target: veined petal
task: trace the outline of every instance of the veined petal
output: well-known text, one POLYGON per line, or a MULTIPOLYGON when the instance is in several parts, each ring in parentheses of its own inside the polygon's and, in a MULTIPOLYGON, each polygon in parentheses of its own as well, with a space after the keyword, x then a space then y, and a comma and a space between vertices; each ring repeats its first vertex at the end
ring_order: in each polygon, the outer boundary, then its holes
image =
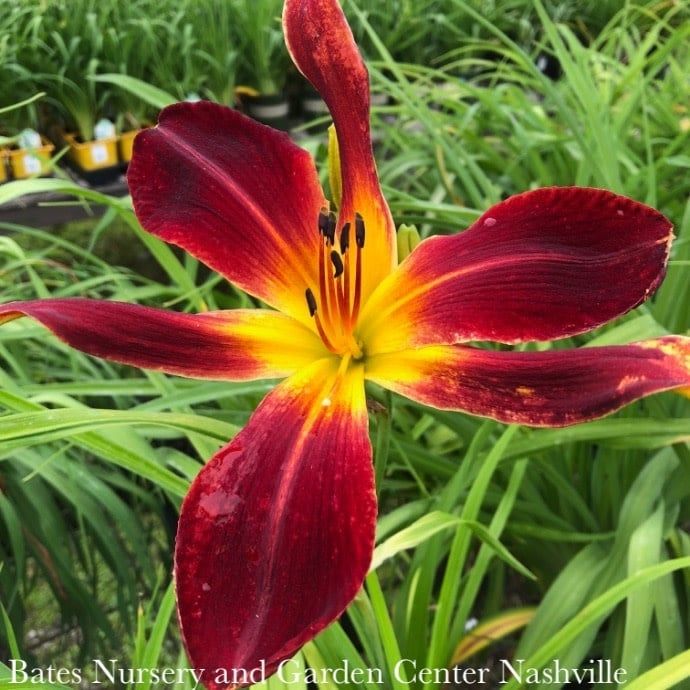
MULTIPOLYGON (((338 376, 336 361, 322 360, 282 383, 265 398, 244 429, 201 470, 183 504, 177 533, 175 573, 179 616, 190 661, 195 668, 257 669, 263 660, 269 673, 342 613, 361 586, 371 560, 376 520, 376 502, 361 364, 338 376)), ((220 690, 226 686, 205 675, 204 683, 209 690, 220 690)))
POLYGON ((366 250, 363 254, 364 277, 362 294, 364 301, 396 264, 395 228, 386 202, 381 192, 372 148, 370 128, 370 94, 368 73, 341 8, 337 0, 286 0, 283 13, 284 32, 288 49, 297 67, 318 91, 328 106, 335 126, 339 147, 342 176, 342 204, 340 210, 340 227, 347 222, 353 222, 355 213, 362 214, 366 227, 366 250))
POLYGON ((635 307, 652 294, 662 280, 673 234, 671 223, 655 209, 606 191, 577 187, 540 189, 513 197, 491 208, 469 230, 457 235, 431 238, 421 243, 373 295, 361 317, 361 336, 370 352, 394 351, 429 344, 446 344, 475 340, 488 340, 510 343, 561 338, 588 331, 635 307))
POLYGON ((669 336, 628 345, 539 352, 498 352, 462 346, 435 346, 374 356, 367 361, 367 378, 416 401, 441 409, 459 410, 509 423, 517 423, 532 426, 565 426, 601 417, 647 395, 690 385, 690 338, 669 336))
POLYGON ((284 377, 326 355, 326 351, 318 336, 297 321, 281 313, 265 310, 233 310, 195 314, 188 314, 117 302, 76 298, 64 299, 50 299, 8 303, 0 306, 0 324, 24 316, 36 319, 69 345, 88 354, 121 363, 193 378, 235 380, 245 380, 284 377))
POLYGON ((180 246, 247 292, 303 321, 308 321, 304 301, 304 289, 317 286, 318 214, 325 203, 312 158, 285 135, 260 124, 229 108, 205 101, 172 105, 161 112, 157 126, 144 131, 135 138, 133 158, 128 170, 128 181, 136 214, 145 229, 168 242, 180 246))

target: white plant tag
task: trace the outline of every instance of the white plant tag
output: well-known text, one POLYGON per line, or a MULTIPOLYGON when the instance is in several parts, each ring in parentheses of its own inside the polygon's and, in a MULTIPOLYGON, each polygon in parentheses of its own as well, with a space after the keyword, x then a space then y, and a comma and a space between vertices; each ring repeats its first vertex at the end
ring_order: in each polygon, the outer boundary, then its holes
POLYGON ((34 129, 24 129, 18 136, 17 144, 20 149, 24 149, 39 148, 42 144, 40 135, 34 129))
POLYGON ((42 169, 41 161, 35 156, 29 154, 23 155, 23 163, 27 174, 33 174, 40 173, 42 169))
POLYGON ((94 128, 94 137, 96 140, 100 140, 112 138, 115 136, 115 126, 110 120, 103 118, 97 122, 94 128))
POLYGON ((100 164, 105 162, 108 160, 108 156, 107 147, 102 144, 96 144, 91 146, 91 154, 92 162, 96 164, 100 164))

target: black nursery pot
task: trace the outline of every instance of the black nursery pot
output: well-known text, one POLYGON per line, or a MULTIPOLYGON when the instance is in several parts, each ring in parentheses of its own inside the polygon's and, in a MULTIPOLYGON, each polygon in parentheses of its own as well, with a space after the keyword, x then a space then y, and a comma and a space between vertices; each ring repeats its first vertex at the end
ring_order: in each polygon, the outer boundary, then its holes
POLYGON ((286 96, 282 94, 261 95, 254 97, 248 97, 244 100, 245 112, 254 119, 265 124, 278 129, 287 131, 290 126, 290 121, 289 117, 290 111, 289 102, 286 96))
POLYGON ((73 133, 61 133, 61 140, 69 147, 65 161, 79 176, 91 186, 97 187, 111 184, 120 178, 122 171, 119 164, 117 144, 117 136, 101 140, 84 141, 77 135, 73 133))
POLYGON ((328 107, 317 91, 310 88, 301 92, 300 99, 300 106, 302 119, 309 124, 310 122, 309 131, 314 132, 323 131, 327 129, 330 124, 330 119, 321 123, 311 124, 315 120, 326 117, 330 118, 328 107))

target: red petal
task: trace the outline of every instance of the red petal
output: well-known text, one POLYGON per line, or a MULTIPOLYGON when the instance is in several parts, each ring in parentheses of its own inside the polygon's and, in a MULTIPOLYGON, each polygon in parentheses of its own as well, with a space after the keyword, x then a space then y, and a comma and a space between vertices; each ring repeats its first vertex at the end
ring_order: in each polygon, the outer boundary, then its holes
MULTIPOLYGON (((176 545, 176 578, 179 616, 190 660, 196 668, 257 669, 264 660, 269 673, 342 613, 361 586, 371 560, 376 518, 376 503, 361 366, 351 370, 336 383, 337 361, 324 359, 279 385, 261 404, 244 429, 206 465, 193 484, 182 506, 176 545)), ((209 690, 225 688, 206 674, 204 681, 209 690)))
POLYGON ((440 409, 459 410, 509 423, 518 423, 533 426, 565 426, 607 415, 633 401, 651 394, 690 385, 690 338, 669 336, 622 346, 597 347, 545 352, 498 352, 459 346, 435 346, 372 357, 367 364, 367 378, 414 400, 440 409))
POLYGON ((174 104, 161 112, 158 125, 139 134, 135 141, 133 159, 129 166, 128 179, 135 211, 145 229, 166 241, 180 246, 240 287, 271 305, 304 320, 309 318, 304 299, 305 288, 317 285, 318 215, 324 200, 312 158, 285 135, 259 124, 233 110, 213 103, 203 102, 174 104))
POLYGON ((363 258, 365 273, 362 295, 368 296, 378 284, 394 267, 396 262, 395 228, 386 202, 381 192, 372 149, 370 129, 370 97, 368 73, 341 8, 337 0, 286 0, 283 13, 283 23, 287 46, 296 65, 318 91, 328 106, 336 129, 340 152, 343 194, 340 212, 340 225, 354 221, 355 212, 360 213, 365 220, 367 249, 363 258))
POLYGON ((361 335, 371 351, 391 351, 413 346, 477 340, 491 340, 509 343, 560 338, 591 330, 638 305, 656 289, 663 278, 672 236, 672 224, 655 209, 606 191, 582 188, 544 188, 509 198, 489 210, 467 231, 454 236, 432 238, 422 243, 373 296, 362 315, 361 335))
POLYGON ((88 354, 126 364, 196 378, 244 380, 285 376, 323 356, 326 351, 318 337, 301 324, 286 315, 266 310, 235 310, 192 315, 123 303, 74 298, 15 302, 0 306, 0 324, 26 315, 36 319, 69 345, 88 354))

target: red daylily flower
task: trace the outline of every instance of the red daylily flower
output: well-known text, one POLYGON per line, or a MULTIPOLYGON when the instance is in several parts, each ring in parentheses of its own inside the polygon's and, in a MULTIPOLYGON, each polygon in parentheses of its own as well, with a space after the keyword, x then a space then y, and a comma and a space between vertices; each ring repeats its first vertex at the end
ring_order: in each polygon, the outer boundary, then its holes
MULTIPOLYGON (((380 189, 370 140, 368 75, 337 0, 285 0, 284 31, 294 62, 325 99, 334 121, 341 153, 342 199, 337 215, 330 212, 310 156, 287 137, 224 107, 206 102, 176 104, 162 111, 157 127, 138 135, 128 177, 136 214, 147 231, 184 249, 275 310, 234 310, 190 315, 119 303, 70 298, 17 302, 0 307, 0 322, 26 315, 37 319, 68 344, 95 356, 184 376, 231 380, 288 377, 264 399, 244 429, 202 468, 183 503, 174 560, 179 616, 190 660, 196 668, 255 669, 263 662, 269 673, 342 613, 361 586, 371 560, 377 510, 364 388, 366 378, 427 405, 533 426, 559 426, 597 418, 651 393, 690 386, 690 339, 672 336, 620 346, 541 352, 503 352, 469 346, 470 340, 515 343, 563 338, 586 332, 632 309, 649 297, 662 281, 672 237, 672 224, 656 210, 601 189, 542 188, 499 202, 462 234, 427 239, 397 267, 394 224, 380 189)), ((206 675, 205 684, 213 690, 224 686, 206 675)))

